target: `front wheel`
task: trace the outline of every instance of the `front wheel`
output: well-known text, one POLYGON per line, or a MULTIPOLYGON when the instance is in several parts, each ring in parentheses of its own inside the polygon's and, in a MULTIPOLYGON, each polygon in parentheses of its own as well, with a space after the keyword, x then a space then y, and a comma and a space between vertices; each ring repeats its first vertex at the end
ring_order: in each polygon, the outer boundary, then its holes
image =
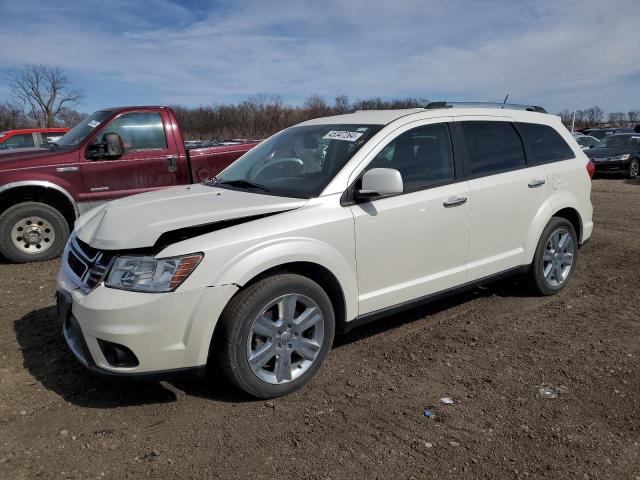
POLYGON ((332 345, 335 328, 334 311, 329 297, 321 287, 309 278, 294 274, 284 273, 264 278, 242 291, 233 298, 222 314, 212 348, 224 373, 237 386, 250 395, 261 398, 270 398, 285 395, 298 389, 311 379, 322 365, 332 345))
POLYGON ((10 207, 0 215, 0 253, 7 259, 15 263, 23 263, 48 260, 59 256, 62 252, 69 236, 69 227, 63 215, 57 210, 51 206, 40 202, 24 202, 10 207))
POLYGON ((637 159, 632 159, 628 166, 627 177, 631 179, 635 178, 639 175, 640 171, 640 161, 637 159))
POLYGON ((532 286, 536 293, 543 295, 552 295, 557 293, 565 287, 573 273, 576 262, 578 242, 577 235, 573 226, 568 220, 560 217, 552 217, 542 233, 534 256, 534 260, 529 274, 532 286))

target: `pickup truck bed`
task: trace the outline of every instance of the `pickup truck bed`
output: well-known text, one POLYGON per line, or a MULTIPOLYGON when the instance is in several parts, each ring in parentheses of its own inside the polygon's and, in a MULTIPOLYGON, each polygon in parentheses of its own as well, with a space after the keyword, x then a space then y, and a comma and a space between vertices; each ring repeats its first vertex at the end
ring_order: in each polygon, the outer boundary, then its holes
POLYGON ((238 141, 233 143, 229 142, 221 142, 217 145, 208 147, 191 148, 185 143, 189 160, 191 183, 197 183, 211 179, 241 155, 248 151, 248 145, 253 146, 251 141, 238 141))

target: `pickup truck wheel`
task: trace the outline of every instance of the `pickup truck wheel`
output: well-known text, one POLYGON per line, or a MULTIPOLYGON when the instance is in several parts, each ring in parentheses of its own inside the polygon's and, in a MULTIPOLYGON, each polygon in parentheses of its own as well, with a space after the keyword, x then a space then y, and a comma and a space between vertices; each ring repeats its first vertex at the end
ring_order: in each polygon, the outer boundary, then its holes
POLYGON ((0 215, 0 253, 7 259, 15 263, 24 263, 47 260, 58 257, 62 252, 69 236, 69 226, 61 213, 49 205, 37 202, 26 202, 12 206, 0 215))
POLYGON ((552 295, 557 293, 565 287, 574 271, 576 262, 578 241, 574 227, 568 220, 558 217, 552 217, 541 235, 534 257, 532 267, 529 273, 531 286, 535 292, 541 295, 552 295))
POLYGON ((333 342, 335 323, 333 307, 327 294, 318 284, 308 278, 299 275, 285 273, 265 278, 243 290, 232 299, 221 316, 216 342, 212 346, 222 370, 235 385, 250 395, 261 398, 271 398, 288 394, 299 388, 312 378, 324 361, 333 342))

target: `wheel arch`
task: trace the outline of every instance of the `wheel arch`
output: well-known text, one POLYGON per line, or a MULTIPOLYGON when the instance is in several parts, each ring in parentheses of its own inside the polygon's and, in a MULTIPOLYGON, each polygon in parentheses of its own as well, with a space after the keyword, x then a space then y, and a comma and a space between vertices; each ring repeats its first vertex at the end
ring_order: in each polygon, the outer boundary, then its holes
POLYGON ((575 205, 567 204, 554 206, 551 202, 547 201, 540 208, 532 223, 525 243, 524 252, 523 264, 530 264, 533 260, 534 254, 541 236, 546 226, 553 217, 559 217, 564 218, 572 224, 576 232, 578 240, 578 244, 582 244, 583 225, 583 221, 578 209, 575 205))
POLYGON ((243 289, 257 282, 266 277, 280 273, 293 273, 308 278, 319 284, 329 297, 334 308, 334 313, 337 326, 343 326, 346 322, 346 313, 347 309, 345 295, 342 286, 336 276, 326 267, 317 263, 306 261, 294 261, 272 267, 262 272, 251 279, 243 285, 243 289))
POLYGON ((579 245, 582 241, 582 234, 583 226, 582 219, 577 209, 570 207, 565 207, 553 213, 552 217, 560 217, 565 219, 569 221, 573 226, 577 236, 579 245))
MULTIPOLYGON (((290 261, 266 269, 255 275, 241 285, 236 285, 238 288, 226 303, 225 307, 221 310, 221 316, 229 302, 248 287, 267 277, 281 273, 293 273, 310 279, 314 281, 327 293, 334 308, 334 313, 336 325, 336 331, 344 331, 347 323, 347 301, 341 284, 337 277, 326 267, 318 263, 307 261, 290 261)), ((221 328, 221 323, 218 317, 213 328, 213 332, 209 337, 209 342, 207 350, 207 356, 211 355, 212 350, 220 340, 221 328)))
POLYGON ((34 180, 27 180, 15 182, 0 186, 0 214, 12 206, 23 202, 32 201, 40 202, 49 205, 59 211, 64 217, 71 229, 75 220, 79 215, 78 205, 72 195, 64 188, 54 183, 48 181, 34 180))

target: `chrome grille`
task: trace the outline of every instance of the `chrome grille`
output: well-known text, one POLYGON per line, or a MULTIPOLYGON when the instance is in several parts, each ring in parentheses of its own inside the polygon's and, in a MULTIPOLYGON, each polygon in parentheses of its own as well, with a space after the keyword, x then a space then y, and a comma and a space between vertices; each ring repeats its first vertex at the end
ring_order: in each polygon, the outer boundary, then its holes
POLYGON ((76 279, 79 286, 89 290, 95 288, 102 280, 108 269, 114 254, 110 252, 103 252, 91 247, 78 239, 74 234, 70 240, 67 250, 66 261, 69 271, 76 279))

